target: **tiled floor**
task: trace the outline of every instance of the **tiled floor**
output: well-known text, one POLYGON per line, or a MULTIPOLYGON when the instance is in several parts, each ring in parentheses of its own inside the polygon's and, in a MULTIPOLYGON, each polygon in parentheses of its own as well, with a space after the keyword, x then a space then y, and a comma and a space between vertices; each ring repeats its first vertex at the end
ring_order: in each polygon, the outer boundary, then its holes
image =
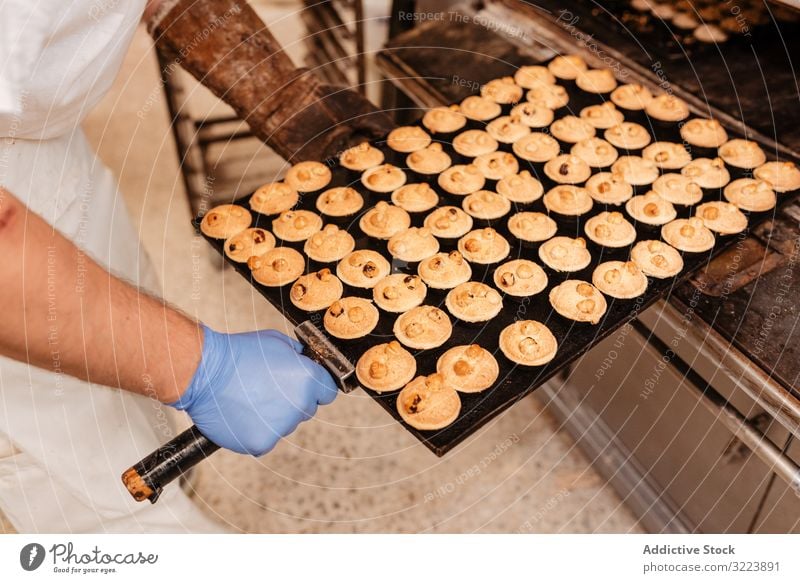
MULTIPOLYGON (((439 460, 401 428, 362 391, 342 396, 261 460, 222 452, 200 466, 194 481, 196 503, 237 531, 263 532, 638 532, 638 524, 567 436, 533 398, 526 398, 446 457, 439 460)), ((102 158, 120 177, 126 201, 161 278, 166 299, 218 329, 237 331, 283 324, 280 316, 234 272, 220 269, 203 242, 196 239, 189 224, 190 213, 184 195, 148 36, 140 29, 113 90, 86 122, 86 129, 102 158)), ((281 164, 265 155, 263 147, 257 157, 243 159, 263 171, 281 164)), ((284 39, 298 28, 281 25, 284 39)))

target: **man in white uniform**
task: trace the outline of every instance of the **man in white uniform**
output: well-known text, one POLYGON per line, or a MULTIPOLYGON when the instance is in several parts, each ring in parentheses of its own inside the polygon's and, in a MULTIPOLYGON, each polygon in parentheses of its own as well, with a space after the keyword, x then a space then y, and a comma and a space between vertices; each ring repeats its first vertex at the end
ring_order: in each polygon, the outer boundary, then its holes
POLYGON ((204 434, 220 446, 242 453, 261 455, 337 394, 331 378, 322 368, 301 355, 298 343, 272 330, 230 336, 214 332, 138 290, 155 288, 153 275, 129 221, 113 177, 92 152, 80 128, 80 122, 110 87, 145 7, 145 0, 67 0, 55 4, 41 0, 3 0, 0 4, 0 258, 0 304, 4 308, 0 341, 0 507, 19 532, 204 532, 224 529, 203 516, 179 488, 169 488, 156 505, 134 503, 119 479, 119 472, 172 437, 165 425, 164 404, 186 411, 204 434))

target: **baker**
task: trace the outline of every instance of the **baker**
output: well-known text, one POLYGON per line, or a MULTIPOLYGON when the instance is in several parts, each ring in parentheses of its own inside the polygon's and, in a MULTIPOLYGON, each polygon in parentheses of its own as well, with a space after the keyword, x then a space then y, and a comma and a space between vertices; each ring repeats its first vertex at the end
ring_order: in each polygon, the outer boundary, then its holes
MULTIPOLYGON (((119 471, 166 441, 164 406, 183 410, 207 437, 221 446, 243 454, 262 455, 337 395, 336 387, 325 369, 301 355, 301 344, 273 329, 235 335, 217 332, 189 318, 151 294, 157 282, 128 217, 114 178, 92 151, 79 125, 110 87, 143 12, 156 38, 220 94, 226 82, 225 72, 202 73, 214 67, 215 48, 232 53, 225 43, 231 26, 257 40, 249 55, 237 53, 230 58, 252 58, 264 65, 255 50, 270 54, 267 73, 257 70, 264 92, 255 102, 245 89, 230 101, 255 132, 286 157, 309 158, 353 141, 355 130, 343 130, 345 108, 325 103, 329 92, 312 77, 294 68, 246 3, 231 1, 132 1, 74 0, 54 10, 43 3, 14 0, 0 5, 0 258, 0 304, 4 309, 0 349, 0 507, 19 532, 213 532, 225 528, 205 517, 178 487, 165 492, 157 505, 137 505, 119 481, 119 471), (271 84, 279 101, 291 90, 305 94, 291 109, 262 104, 271 84), (300 142, 294 122, 317 132, 319 140, 300 142), (204 19, 211 23, 198 36, 197 21, 204 19)), ((369 106, 345 91, 357 114, 369 106)), ((248 76, 236 71, 246 89, 248 76)))

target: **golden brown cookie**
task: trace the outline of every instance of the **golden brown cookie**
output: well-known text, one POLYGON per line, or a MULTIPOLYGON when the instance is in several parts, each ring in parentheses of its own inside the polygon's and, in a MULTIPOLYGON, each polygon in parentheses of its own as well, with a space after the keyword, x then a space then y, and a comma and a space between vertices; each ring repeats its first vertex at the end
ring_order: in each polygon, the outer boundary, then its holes
POLYGON ((630 111, 639 111, 644 110, 646 106, 653 97, 651 92, 645 87, 639 84, 632 83, 619 86, 612 92, 610 98, 613 103, 620 107, 630 111))
POLYGON ((486 125, 486 130, 489 135, 500 143, 511 144, 525 137, 531 133, 531 128, 524 124, 517 118, 513 118, 509 116, 503 116, 495 119, 486 125))
POLYGON ((688 106, 685 101, 673 95, 667 94, 663 94, 655 97, 648 102, 645 108, 647 115, 657 120, 665 122, 678 122, 688 118, 690 113, 688 106))
POLYGON ((614 211, 604 211, 590 218, 585 225, 585 233, 590 239, 601 246, 613 248, 625 247, 633 243, 636 239, 637 234, 633 225, 625 219, 622 213, 614 211))
POLYGON ((407 177, 404 171, 397 167, 390 164, 382 164, 382 165, 370 168, 362 174, 361 181, 370 191, 381 193, 389 193, 401 187, 406 183, 407 177))
POLYGON ((503 78, 494 79, 485 84, 481 88, 481 96, 501 104, 511 104, 519 102, 522 98, 523 94, 523 89, 515 83, 513 77, 501 77, 503 78))
POLYGON ((304 244, 304 253, 312 260, 324 263, 338 261, 355 249, 355 240, 348 232, 334 225, 324 225, 322 230, 312 235, 304 244))
POLYGON ((744 231, 747 227, 747 218, 738 207, 728 202, 718 201, 712 201, 697 206, 695 215, 703 220, 704 225, 716 233, 724 234, 735 234, 744 231))
POLYGON ((638 242, 631 251, 631 258, 642 271, 646 275, 660 279, 672 277, 680 273, 683 268, 683 259, 678 251, 666 243, 656 240, 647 240, 638 242))
POLYGON ((469 264, 457 250, 449 253, 441 252, 421 262, 418 267, 418 272, 422 280, 430 287, 434 289, 451 289, 470 280, 472 274, 472 270, 469 264))
POLYGON ((590 195, 598 203, 618 205, 623 203, 630 199, 633 195, 633 187, 625 181, 623 177, 619 174, 614 174, 610 172, 603 172, 592 175, 586 182, 585 187, 590 195))
POLYGON ((464 156, 471 157, 475 157, 493 152, 497 150, 499 145, 497 141, 485 131, 481 130, 468 130, 457 135, 453 140, 453 147, 456 152, 464 156))
POLYGON ((507 240, 495 230, 491 228, 472 230, 461 238, 458 243, 458 249, 464 258, 473 263, 480 264, 490 264, 499 262, 506 258, 510 252, 510 246, 507 240))
POLYGON ((296 205, 299 200, 299 193, 287 184, 280 182, 274 182, 262 186, 258 188, 250 199, 249 205, 252 210, 261 214, 268 215, 275 215, 291 209, 296 205))
POLYGON ((519 170, 519 164, 516 157, 510 153, 506 152, 494 152, 477 156, 473 162, 488 180, 499 180, 508 176, 515 175, 519 170))
POLYGON ((570 151, 571 154, 580 158, 586 162, 591 168, 605 168, 610 166, 618 159, 618 152, 610 143, 601 138, 593 137, 579 142, 573 145, 570 151))
POLYGON ((441 106, 431 109, 426 112, 422 119, 422 123, 428 131, 435 133, 451 133, 459 130, 465 126, 467 122, 467 118, 461 113, 457 105, 452 105, 448 107, 441 106))
POLYGON ((419 430, 437 430, 446 427, 454 422, 460 413, 461 401, 457 391, 446 384, 444 378, 441 374, 436 373, 427 377, 421 376, 408 383, 398 395, 396 404, 398 412, 403 420, 409 425, 419 430))
POLYGON ((330 168, 320 162, 306 161, 294 165, 288 170, 284 180, 285 183, 298 192, 314 192, 326 187, 331 182, 332 176, 330 168))
POLYGON ((764 164, 754 170, 754 178, 764 181, 771 185, 775 192, 782 193, 800 189, 800 169, 792 162, 771 161, 764 164))
POLYGON ((409 168, 413 171, 423 175, 434 175, 442 172, 451 166, 452 161, 449 155, 444 152, 440 143, 433 143, 424 149, 409 154, 406 158, 406 162, 409 168))
POLYGON ((480 392, 492 386, 499 375, 499 366, 497 361, 491 353, 477 344, 472 344, 453 347, 443 354, 437 361, 437 372, 443 376, 445 384, 463 393, 475 393, 480 392))
POLYGON ((588 67, 583 58, 578 55, 560 55, 552 59, 548 65, 548 69, 556 78, 567 80, 575 80, 581 72, 587 71, 588 67))
POLYGON ((395 258, 402 261, 411 262, 418 262, 434 255, 439 251, 439 242, 433 235, 429 229, 425 228, 410 227, 409 229, 395 235, 388 241, 387 248, 390 254, 395 258))
POLYGON ((569 95, 564 87, 557 85, 542 85, 531 89, 527 93, 526 97, 529 102, 555 110, 566 106, 569 101, 569 95))
POLYGON ((591 105, 584 108, 580 111, 580 118, 587 122, 597 129, 606 129, 618 125, 624 121, 624 115, 618 110, 612 101, 606 101, 601 104, 591 105))
POLYGON ((576 85, 584 91, 595 94, 610 93, 617 87, 617 82, 611 70, 609 69, 590 69, 579 73, 576 79, 576 85))
POLYGON ((676 170, 682 168, 691 161, 691 156, 682 144, 663 141, 659 141, 651 144, 644 148, 641 156, 646 160, 651 160, 659 169, 676 170))
POLYGON ((552 180, 560 184, 580 184, 585 182, 591 175, 591 169, 588 163, 581 158, 571 154, 563 154, 555 157, 547 162, 544 167, 545 174, 552 180))
POLYGON ((353 287, 362 288, 371 288, 390 273, 391 267, 388 261, 380 254, 371 250, 356 250, 345 256, 337 265, 337 275, 342 282, 353 287))
POLYGON ((653 190, 662 198, 670 203, 683 205, 687 206, 696 204, 702 199, 703 195, 702 188, 688 177, 681 174, 673 173, 667 173, 656 179, 652 186, 653 190))
POLYGON ((724 195, 727 200, 737 206, 737 207, 746 211, 759 212, 770 210, 776 205, 777 200, 776 195, 769 183, 765 181, 751 178, 742 178, 733 181, 724 188, 724 195))
POLYGON ((364 200, 361 194, 351 187, 335 187, 325 191, 318 196, 316 203, 317 209, 324 215, 335 217, 343 217, 353 215, 362 209, 364 205, 364 200))
POLYGON ((437 206, 439 199, 438 194, 426 183, 416 183, 412 184, 407 184, 393 192, 391 196, 391 200, 397 207, 401 208, 410 213, 423 212, 427 211, 437 206))
POLYGON ((459 238, 471 230, 473 225, 473 219, 461 209, 453 206, 444 206, 438 208, 430 213, 425 219, 424 226, 431 230, 432 233, 435 237, 447 239, 455 239, 459 238))
POLYGON ((398 317, 394 324, 393 331, 398 340, 407 347, 417 349, 431 349, 442 345, 448 340, 452 332, 452 326, 449 318, 445 312, 433 306, 422 305, 412 309, 398 317))
POLYGON ((585 120, 575 116, 568 115, 556 120, 550 126, 551 135, 560 141, 572 144, 594 137, 596 132, 595 127, 585 120))
POLYGON ((509 230, 514 236, 523 241, 530 242, 537 242, 544 241, 554 236, 557 230, 557 225, 553 219, 543 213, 523 211, 515 214, 509 218, 508 225, 509 230))
POLYGON ((509 213, 511 209, 511 204, 509 200, 500 194, 486 190, 480 190, 465 197, 462 204, 464 211, 471 216, 477 219, 488 220, 498 219, 509 213))
POLYGON ((651 137, 647 130, 642 125, 632 122, 625 122, 604 131, 604 138, 614 146, 622 150, 635 150, 642 149, 650 143, 651 137))
POLYGON ((384 154, 378 149, 371 145, 367 142, 363 142, 342 152, 339 158, 340 163, 343 167, 353 171, 363 172, 368 169, 379 165, 384 162, 384 154))
POLYGON ((661 232, 662 237, 666 242, 680 251, 693 252, 703 252, 711 249, 715 243, 715 239, 714 235, 710 229, 704 225, 703 219, 697 217, 693 217, 689 219, 676 219, 663 226, 661 232))
POLYGON ((560 147, 556 139, 546 134, 538 132, 534 132, 514 143, 512 147, 514 154, 521 159, 540 163, 549 161, 559 155, 560 147))
POLYGON ((481 189, 485 183, 485 178, 482 172, 473 164, 466 165, 455 165, 449 168, 440 174, 437 181, 440 187, 449 193, 457 195, 466 195, 481 189))
POLYGON ((416 360, 413 355, 400 345, 398 341, 393 341, 375 346, 367 350, 356 363, 356 375, 362 386, 380 393, 386 391, 393 391, 401 388, 411 381, 416 373, 416 360))
POLYGON ((693 146, 705 148, 718 148, 728 140, 728 134, 721 124, 717 120, 711 119, 696 118, 686 122, 680 129, 680 135, 687 143, 693 146))
POLYGON ((526 366, 541 366, 551 361, 556 355, 558 348, 558 343, 550 330, 542 323, 532 320, 520 320, 504 328, 500 335, 499 344, 501 350, 508 359, 518 364, 526 366))
POLYGON ((588 322, 596 325, 605 313, 607 306, 606 300, 599 290, 587 282, 579 280, 568 280, 551 289, 549 297, 552 307, 561 315, 569 319, 580 322, 588 322))
POLYGON ((766 161, 766 155, 760 146, 755 142, 742 139, 731 139, 718 148, 719 157, 727 164, 736 168, 749 169, 753 169, 765 163, 766 161))
POLYGON ((542 196, 544 191, 543 186, 539 180, 532 176, 528 170, 524 170, 516 174, 507 176, 498 181, 496 188, 498 193, 502 195, 510 201, 522 204, 526 204, 534 202, 542 196))
POLYGON ((556 77, 550 72, 546 66, 536 65, 532 66, 523 66, 518 69, 513 77, 516 84, 524 89, 530 89, 543 84, 548 85, 556 84, 556 77))
POLYGON ((588 191, 584 188, 571 185, 560 185, 553 188, 546 193, 543 198, 544 204, 548 211, 563 215, 572 216, 579 216, 589 212, 593 206, 593 200, 588 191))
POLYGON ((226 240, 224 246, 224 251, 227 257, 233 261, 240 263, 246 263, 250 257, 262 255, 268 251, 275 247, 275 238, 270 232, 260 228, 249 228, 240 232, 226 240))
POLYGON ((694 182, 703 188, 712 189, 717 189, 722 188, 730 182, 730 175, 722 159, 718 158, 711 159, 707 158, 696 158, 681 169, 681 174, 688 177, 694 182))
POLYGON ((597 266, 593 272, 592 281, 593 285, 606 295, 619 299, 631 299, 642 295, 646 290, 648 283, 646 276, 634 261, 624 262, 620 261, 608 261, 597 266))
POLYGON ((272 221, 272 232, 276 236, 284 241, 293 242, 298 242, 306 240, 315 233, 321 230, 323 223, 322 218, 318 215, 310 211, 304 210, 290 210, 282 213, 272 221))
POLYGON ((315 311, 324 309, 343 296, 343 284, 327 267, 316 272, 307 274, 300 277, 293 283, 289 294, 292 304, 305 311, 315 311))
POLYGON ((387 144, 392 150, 403 153, 409 153, 424 149, 431 143, 432 139, 423 129, 416 126, 400 126, 391 131, 387 137, 387 144))
POLYGON ((299 252, 289 247, 276 247, 262 255, 250 257, 247 262, 254 280, 263 285, 270 287, 279 287, 295 281, 305 271, 305 260, 299 252))
POLYGON ((556 236, 544 242, 539 248, 538 254, 542 262, 550 268, 560 272, 573 272, 581 270, 587 267, 591 261, 591 254, 586 248, 586 242, 582 237, 574 238, 562 236, 556 236))
POLYGON ((393 236, 408 229, 411 224, 411 219, 407 211, 384 201, 380 201, 372 208, 363 215, 359 221, 359 227, 368 236, 380 239, 389 239, 393 236))
POLYGON ((373 300, 379 307, 388 312, 395 313, 402 313, 422 304, 427 293, 427 287, 419 276, 399 273, 388 276, 377 283, 373 290, 373 300))
POLYGON ((357 297, 344 297, 332 303, 325 312, 323 319, 323 324, 327 332, 337 338, 348 340, 365 337, 378 325, 379 315, 377 308, 368 300, 357 297))
POLYGON ((251 226, 252 218, 251 213, 246 209, 240 206, 231 204, 227 204, 217 206, 208 211, 203 217, 200 226, 202 233, 209 237, 216 239, 228 239, 251 226))
POLYGON ((502 309, 502 297, 498 291, 481 282, 470 281, 458 285, 447 294, 445 302, 447 309, 453 316, 462 321, 471 323, 488 321, 497 315, 502 309))
POLYGON ((620 175, 625 181, 634 186, 642 186, 651 184, 659 177, 659 171, 657 166, 653 161, 636 156, 622 156, 612 166, 611 171, 620 175))
POLYGON ((544 271, 538 264, 526 259, 516 259, 503 264, 495 270, 493 278, 496 286, 502 291, 512 296, 519 297, 528 297, 539 293, 545 289, 548 283, 548 278, 544 271))
POLYGON ((487 121, 499 116, 502 110, 501 106, 492 100, 477 96, 469 96, 462 101, 460 105, 460 112, 469 119, 477 121, 487 121))
POLYGON ((554 121, 554 114, 553 110, 541 104, 526 101, 514 107, 511 112, 510 117, 531 128, 539 129, 547 127, 554 121))
POLYGON ((673 220, 677 216, 677 212, 673 204, 665 200, 652 190, 644 195, 635 196, 627 201, 625 208, 628 214, 634 219, 639 222, 651 225, 663 225, 673 220))

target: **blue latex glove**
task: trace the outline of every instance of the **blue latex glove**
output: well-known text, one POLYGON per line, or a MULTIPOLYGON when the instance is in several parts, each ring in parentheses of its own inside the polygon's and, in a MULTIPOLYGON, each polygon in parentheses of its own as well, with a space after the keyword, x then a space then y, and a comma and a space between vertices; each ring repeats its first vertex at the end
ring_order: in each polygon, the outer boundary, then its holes
POLYGON ((274 330, 267 330, 231 335, 218 333, 203 325, 204 339, 201 361, 189 386, 180 399, 169 406, 186 411, 202 433, 219 446, 238 452, 259 456, 271 450, 281 438, 293 432, 299 423, 313 417, 319 404, 329 404, 334 400, 338 392, 333 380, 324 368, 301 354, 302 344, 274 330))

